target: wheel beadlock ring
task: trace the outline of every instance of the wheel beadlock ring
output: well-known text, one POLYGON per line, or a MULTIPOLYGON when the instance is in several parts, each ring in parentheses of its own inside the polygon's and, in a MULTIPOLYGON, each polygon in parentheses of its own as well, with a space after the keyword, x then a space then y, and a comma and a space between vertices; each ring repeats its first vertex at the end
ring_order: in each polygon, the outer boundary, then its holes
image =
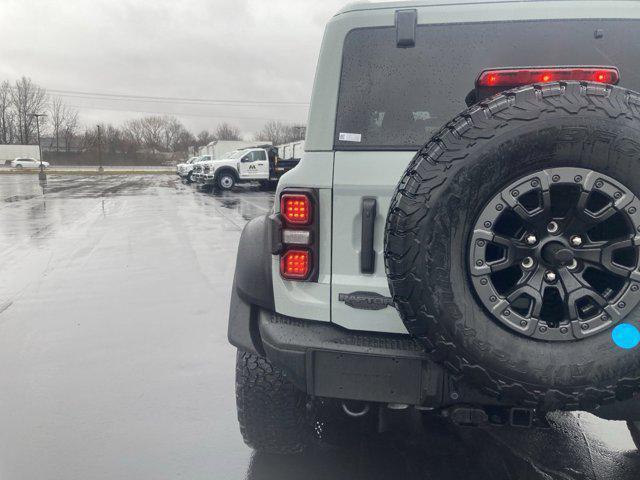
POLYGON ((474 226, 469 245, 469 269, 471 281, 480 302, 499 323, 524 336, 547 341, 573 341, 585 338, 616 326, 640 301, 640 200, 626 187, 609 176, 584 168, 554 168, 530 174, 512 183, 494 196, 482 210, 474 226), (518 223, 522 225, 510 236, 501 231, 518 223), (611 232, 619 233, 619 237, 608 239, 599 238, 611 232), (567 207, 563 216, 555 216, 563 207, 567 207), (616 229, 605 228, 614 219, 616 229), (575 196, 573 206, 568 199, 575 196), (606 285, 608 280, 615 288, 606 285))

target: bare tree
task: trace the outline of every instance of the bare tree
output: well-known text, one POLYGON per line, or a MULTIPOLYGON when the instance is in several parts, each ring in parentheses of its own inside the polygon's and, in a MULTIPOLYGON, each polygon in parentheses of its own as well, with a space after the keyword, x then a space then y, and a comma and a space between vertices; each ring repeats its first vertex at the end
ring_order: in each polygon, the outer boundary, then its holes
POLYGON ((193 145, 196 141, 195 137, 191 134, 177 118, 170 116, 149 116, 143 118, 129 121, 124 125, 121 134, 123 144, 126 144, 128 151, 135 151, 141 147, 145 147, 157 151, 171 152, 182 151, 186 151, 189 145, 193 145))
POLYGON ((49 107, 49 122, 51 130, 52 139, 52 143, 51 147, 55 146, 56 153, 60 151, 60 139, 64 140, 66 147, 66 151, 70 150, 70 144, 73 140, 77 129, 78 119, 78 114, 77 110, 70 108, 62 101, 60 97, 53 97, 50 102, 49 107))
POLYGON ((60 139, 64 122, 65 112, 66 107, 60 97, 53 97, 49 106, 49 122, 51 127, 51 131, 56 152, 59 152, 59 147, 60 139))
POLYGON ((103 143, 105 146, 107 152, 114 155, 120 151, 121 151, 123 142, 123 134, 121 130, 116 127, 112 125, 105 125, 101 125, 103 143))
MULTIPOLYGON (((40 113, 46 109, 47 101, 47 95, 45 90, 35 84, 28 78, 24 76, 16 82, 14 87, 11 91, 11 102, 17 118, 17 140, 23 144, 29 144, 36 140, 35 136, 36 122, 31 114, 36 113, 40 113)), ((41 128, 43 127, 41 122, 41 128)))
POLYGON ((64 139, 66 151, 69 152, 71 148, 71 144, 77 135, 78 127, 78 111, 74 109, 68 109, 67 114, 64 118, 62 126, 62 135, 64 139))
POLYGON ((241 140, 240 129, 225 122, 217 127, 214 133, 217 140, 241 140))
POLYGON ((180 133, 176 139, 173 146, 172 151, 177 152, 187 152, 189 148, 196 144, 197 141, 193 134, 184 128, 180 133))
POLYGON ((15 114, 12 108, 11 95, 12 87, 8 81, 5 81, 0 84, 0 144, 5 144, 12 143, 15 133, 15 114))
POLYGON ((164 138, 165 124, 163 117, 157 116, 148 116, 141 119, 143 142, 146 147, 155 150, 163 150, 164 143, 163 142, 164 138))
POLYGON ((209 132, 209 131, 204 130, 197 134, 196 141, 197 146, 203 146, 208 144, 216 139, 215 135, 209 132))
POLYGON ((183 124, 175 117, 165 117, 164 134, 164 147, 168 150, 174 152, 179 149, 178 145, 185 140, 184 133, 187 131, 183 124))
POLYGON ((271 142, 275 145, 285 143, 285 139, 287 134, 287 126, 283 123, 279 121, 268 121, 263 127, 255 136, 255 140, 267 140, 271 142))
POLYGON ((125 123, 123 130, 123 138, 126 145, 125 149, 130 153, 134 153, 143 143, 143 128, 141 120, 135 119, 136 120, 131 120, 125 123))
POLYGON ((278 145, 304 139, 306 131, 304 126, 291 125, 278 121, 268 121, 263 127, 254 137, 255 140, 267 140, 271 142, 275 145, 278 145))

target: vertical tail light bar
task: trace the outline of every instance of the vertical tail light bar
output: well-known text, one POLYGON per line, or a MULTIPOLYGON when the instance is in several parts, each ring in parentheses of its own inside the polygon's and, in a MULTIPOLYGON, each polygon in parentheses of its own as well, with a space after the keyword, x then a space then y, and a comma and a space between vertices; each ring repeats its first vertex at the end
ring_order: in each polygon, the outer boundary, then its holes
POLYGON ((294 281, 303 281, 310 282, 317 281, 318 273, 319 248, 318 244, 319 224, 319 197, 316 189, 299 189, 285 189, 280 195, 280 213, 270 216, 271 224, 271 252, 280 257, 280 274, 283 279, 294 281))

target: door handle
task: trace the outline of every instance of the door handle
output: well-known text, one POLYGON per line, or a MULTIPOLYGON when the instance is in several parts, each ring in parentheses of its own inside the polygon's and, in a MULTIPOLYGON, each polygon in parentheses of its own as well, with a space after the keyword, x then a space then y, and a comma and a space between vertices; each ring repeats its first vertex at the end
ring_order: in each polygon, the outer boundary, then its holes
POLYGON ((372 198, 363 198, 361 211, 362 217, 361 247, 360 258, 360 269, 361 273, 375 273, 375 257, 376 253, 374 249, 374 235, 377 204, 376 199, 372 198))

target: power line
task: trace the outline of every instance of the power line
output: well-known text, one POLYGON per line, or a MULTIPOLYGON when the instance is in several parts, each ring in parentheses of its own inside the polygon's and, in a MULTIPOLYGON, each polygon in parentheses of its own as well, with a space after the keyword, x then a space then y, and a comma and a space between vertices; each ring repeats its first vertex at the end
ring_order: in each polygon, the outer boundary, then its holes
POLYGON ((173 97, 165 96, 151 96, 97 92, 92 92, 68 90, 47 89, 48 92, 60 96, 78 98, 100 99, 122 101, 150 101, 166 103, 201 104, 207 104, 231 106, 292 106, 309 107, 309 102, 265 100, 235 100, 221 99, 199 98, 173 97))

